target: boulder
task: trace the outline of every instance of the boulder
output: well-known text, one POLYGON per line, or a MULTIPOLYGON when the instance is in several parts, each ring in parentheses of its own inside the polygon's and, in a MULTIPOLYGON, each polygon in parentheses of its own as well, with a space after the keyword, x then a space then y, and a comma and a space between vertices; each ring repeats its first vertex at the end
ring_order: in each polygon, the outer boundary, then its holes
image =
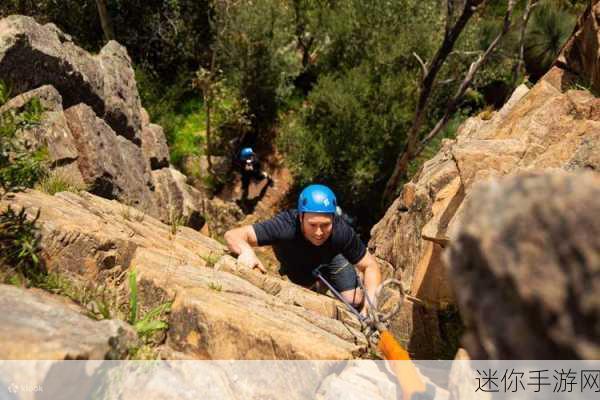
MULTIPOLYGON (((598 150, 600 143, 600 100, 587 90, 563 90, 549 74, 532 88, 519 87, 503 108, 488 119, 472 117, 459 128, 456 140, 445 140, 438 154, 424 164, 422 168, 404 188, 400 195, 372 230, 369 246, 378 257, 395 266, 396 275, 410 292, 441 311, 457 304, 441 254, 453 240, 452 233, 464 218, 463 211, 465 200, 469 198, 473 184, 495 178, 529 171, 598 169, 598 150)), ((445 335, 442 331, 411 342, 416 343, 431 338, 430 349, 421 346, 417 356, 444 352, 444 341, 437 341, 445 335)), ((414 337, 411 327, 423 325, 415 318, 423 318, 420 314, 410 313, 402 317, 411 319, 394 325, 410 329, 406 332, 394 331, 397 337, 414 337)))
POLYGON ((44 85, 16 96, 5 103, 0 109, 0 114, 1 114, 9 110, 19 111, 34 98, 37 98, 45 111, 63 111, 62 102, 62 98, 58 91, 52 85, 44 85))
POLYGON ((597 295, 600 287, 600 176, 592 173, 545 173, 519 175, 478 184, 465 204, 463 215, 447 254, 447 261, 463 319, 470 334, 465 346, 471 357, 479 359, 597 359, 600 355, 600 301, 597 295))
POLYGON ((148 124, 143 127, 141 134, 142 151, 146 160, 148 161, 151 169, 156 170, 168 167, 169 165, 169 151, 163 129, 159 125, 153 124, 148 124))
POLYGON ((472 400, 490 400, 492 397, 492 393, 487 392, 487 393, 480 390, 478 391, 477 383, 478 381, 475 375, 474 367, 471 363, 469 355, 464 349, 460 348, 457 352, 451 365, 448 381, 449 398, 452 400, 472 400))
POLYGON ((233 227, 238 226, 245 216, 244 213, 238 205, 232 202, 226 202, 217 197, 204 201, 204 215, 206 216, 208 229, 212 237, 223 237, 226 231, 233 227))
MULTIPOLYGON (((18 134, 25 147, 33 150, 37 150, 43 147, 48 150, 49 161, 52 167, 61 166, 72 163, 78 158, 78 152, 74 138, 72 136, 63 112, 62 102, 62 98, 58 92, 53 86, 45 85, 22 94, 15 97, 10 100, 0 108, 0 114, 8 111, 21 112, 25 105, 35 98, 39 99, 44 111, 42 112, 40 124, 24 129, 19 130, 18 134)), ((83 179, 79 176, 76 180, 80 181, 83 179)))
POLYGON ((291 283, 277 285, 273 280, 253 271, 240 271, 231 257, 223 257, 225 246, 187 227, 170 227, 132 208, 86 193, 79 195, 67 192, 51 196, 32 190, 12 195, 7 201, 15 208, 25 207, 32 216, 40 208, 41 242, 41 261, 48 270, 63 273, 108 286, 120 292, 127 289, 123 275, 135 267, 137 273, 140 308, 149 309, 168 301, 173 301, 166 341, 168 348, 192 358, 211 359, 351 359, 366 351, 366 340, 362 334, 340 321, 330 298, 290 287, 291 283))
MULTIPOLYGON (((261 361, 259 369, 255 361, 227 361, 180 362, 173 360, 149 363, 108 361, 54 362, 48 361, 36 363, 28 362, 13 362, 8 365, 0 364, 0 379, 11 384, 10 389, 21 387, 43 389, 43 398, 71 398, 75 399, 94 398, 131 400, 142 398, 150 400, 167 398, 188 399, 273 399, 280 398, 283 392, 288 400, 302 400, 315 397, 316 392, 324 378, 336 372, 345 362, 304 361, 298 362, 261 361)), ((20 393, 20 399, 28 400, 36 398, 36 392, 30 393, 20 393)), ((8 389, 4 398, 13 398, 8 389)), ((0 394, 4 394, 2 385, 0 385, 0 394)))
POLYGON ((134 206, 147 214, 157 216, 159 212, 152 193, 153 183, 145 162, 140 148, 122 137, 117 135, 102 119, 98 118, 91 108, 83 103, 65 110, 64 114, 70 131, 75 141, 78 155, 77 162, 85 183, 89 185, 90 192, 109 199, 118 199, 124 203, 134 206))
POLYGON ((160 211, 159 218, 166 223, 173 224, 178 223, 199 230, 203 227, 206 221, 206 217, 204 213, 204 197, 202 193, 186 183, 187 177, 176 169, 168 167, 152 171, 152 176, 155 187, 154 197, 160 211))
POLYGON ((73 43, 70 37, 59 30, 53 24, 39 25, 33 18, 14 15, 0 20, 0 75, 17 95, 44 85, 53 85, 62 97, 64 109, 81 103, 88 104, 100 118, 104 118, 116 133, 139 145, 141 125, 141 106, 130 60, 124 48, 115 42, 109 42, 98 55, 93 56, 73 43))
POLYGON ((0 307, 3 311, 0 315, 0 358, 5 360, 16 359, 24 360, 89 359, 116 359, 126 357, 129 347, 136 344, 137 338, 132 328, 122 321, 114 320, 95 321, 83 315, 83 309, 57 296, 39 290, 27 290, 7 285, 0 285, 0 307))
POLYGON ((103 87, 103 93, 102 98, 105 104, 104 120, 112 127, 114 131, 122 135, 136 144, 141 146, 141 130, 142 126, 141 105, 131 61, 125 48, 115 41, 111 39, 101 50, 96 59, 99 70, 102 71, 103 87))
MULTIPOLYGON (((578 20, 574 32, 569 39, 563 46, 561 53, 555 63, 557 67, 564 71, 569 71, 568 75, 576 75, 586 84, 591 84, 595 91, 600 91, 600 66, 598 58, 598 54, 600 51, 600 32, 598 28, 598 21, 600 17, 600 4, 598 0, 593 0, 578 20)), ((564 82, 566 85, 570 82, 564 82)))
POLYGON ((382 362, 370 361, 349 362, 339 374, 332 374, 322 382, 314 398, 320 400, 349 399, 370 399, 377 400, 402 398, 402 389, 394 377, 385 367, 382 362))

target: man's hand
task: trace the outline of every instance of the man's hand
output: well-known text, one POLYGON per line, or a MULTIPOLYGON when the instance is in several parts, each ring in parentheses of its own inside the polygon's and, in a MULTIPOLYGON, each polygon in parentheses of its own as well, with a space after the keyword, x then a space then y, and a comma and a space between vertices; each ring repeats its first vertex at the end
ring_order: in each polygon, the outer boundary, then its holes
MULTIPOLYGON (((372 255, 367 251, 365 255, 356 265, 359 271, 364 274, 364 284, 367 294, 373 303, 374 306, 377 307, 375 295, 377 289, 381 283, 381 274, 378 263, 372 255)), ((368 301, 365 299, 361 314, 366 315, 369 306, 368 301)))
POLYGON ((255 268, 264 273, 268 272, 256 255, 252 247, 258 245, 256 235, 252 226, 250 224, 242 227, 237 228, 227 231, 224 236, 229 248, 234 253, 239 255, 237 259, 241 264, 253 269, 255 268))
POLYGON ((254 252, 255 251, 249 250, 251 251, 244 251, 240 253, 237 259, 239 263, 250 268, 254 269, 258 269, 261 273, 266 274, 267 272, 266 268, 263 265, 254 252))

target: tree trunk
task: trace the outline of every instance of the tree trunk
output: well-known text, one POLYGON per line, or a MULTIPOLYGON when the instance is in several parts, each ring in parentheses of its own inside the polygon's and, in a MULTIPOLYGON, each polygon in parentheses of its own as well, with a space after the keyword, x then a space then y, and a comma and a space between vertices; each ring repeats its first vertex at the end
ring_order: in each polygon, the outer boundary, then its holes
POLYGON ((108 13, 107 7, 106 0, 96 0, 96 4, 102 28, 105 38, 107 41, 115 39, 115 36, 112 24, 112 22, 108 13))
POLYGON ((516 63, 513 68, 513 85, 517 86, 519 77, 523 70, 524 62, 524 46, 526 29, 531 13, 533 9, 537 4, 538 0, 528 0, 526 6, 524 14, 522 19, 522 23, 520 31, 519 44, 519 52, 518 59, 516 63))
MULTIPOLYGON (((438 121, 433 129, 422 139, 419 136, 422 118, 425 110, 427 99, 423 102, 419 101, 419 107, 416 112, 407 141, 407 145, 403 152, 399 155, 393 173, 387 183, 383 198, 384 206, 388 205, 393 199, 393 195, 395 195, 402 178, 406 175, 409 163, 421 154, 429 142, 444 129, 450 119, 451 115, 456 111, 466 91, 470 85, 477 71, 488 58, 511 27, 511 22, 512 14, 516 0, 507 0, 507 10, 504 17, 503 29, 492 42, 483 54, 476 61, 471 64, 467 73, 453 97, 449 101, 443 117, 438 121)), ((442 64, 454 45, 453 41, 450 46, 445 46, 446 39, 436 57, 442 52, 442 64)), ((470 2, 468 1, 456 25, 452 29, 453 33, 457 28, 462 30, 466 21, 461 26, 459 24, 470 2)), ((423 82, 429 82, 428 93, 430 93, 435 77, 427 81, 428 75, 423 82)), ((481 1, 476 1, 477 5, 481 4, 481 1)), ((475 8, 472 7, 471 16, 475 8)), ((425 71, 426 66, 422 65, 425 71)))
POLYGON ((402 177, 404 176, 410 161, 414 158, 419 138, 419 134, 434 83, 438 73, 454 46, 457 40, 467 23, 474 13, 479 5, 485 2, 484 0, 468 0, 465 4, 461 14, 454 25, 452 27, 449 22, 452 17, 453 4, 453 0, 448 0, 448 10, 446 30, 442 44, 436 53, 429 67, 420 61, 423 69, 424 74, 417 106, 411 127, 407 135, 407 142, 403 152, 398 157, 393 172, 386 185, 383 196, 383 205, 385 206, 391 202, 392 198, 396 193, 402 177))

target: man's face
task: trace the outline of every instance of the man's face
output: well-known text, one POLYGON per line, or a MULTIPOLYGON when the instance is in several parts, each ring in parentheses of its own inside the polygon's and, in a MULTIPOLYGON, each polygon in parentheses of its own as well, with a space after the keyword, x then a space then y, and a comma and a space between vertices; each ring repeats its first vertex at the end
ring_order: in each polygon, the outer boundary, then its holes
POLYGON ((302 231, 306 239, 316 246, 320 246, 325 243, 332 233, 333 217, 331 214, 312 213, 304 213, 301 218, 301 223, 302 231))

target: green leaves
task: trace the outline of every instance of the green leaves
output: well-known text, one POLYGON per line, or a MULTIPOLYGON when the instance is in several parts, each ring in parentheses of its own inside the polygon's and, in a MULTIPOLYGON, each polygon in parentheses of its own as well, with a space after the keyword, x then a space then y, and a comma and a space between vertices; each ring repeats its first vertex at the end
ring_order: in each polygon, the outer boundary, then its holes
POLYGON ((525 39, 525 61, 527 70, 532 76, 532 80, 536 80, 548 70, 556 58, 562 46, 568 38, 571 33, 575 23, 575 17, 566 9, 551 2, 545 2, 536 7, 532 14, 531 20, 529 24, 525 39))
MULTIPOLYGON (((45 161, 47 157, 47 149, 41 149, 34 151, 27 149, 17 136, 18 130, 22 129, 26 130, 39 125, 44 111, 39 99, 34 98, 24 106, 20 112, 10 111, 0 114, 0 191, 5 193, 33 187, 38 181, 46 175, 45 161)), ((4 84, 0 82, 0 104, 8 98, 8 91, 4 84)))
POLYGON ((28 218, 25 208, 17 212, 9 206, 0 213, 0 264, 6 264, 14 268, 28 278, 32 279, 36 279, 41 271, 38 255, 40 239, 39 234, 39 230, 36 224, 40 214, 39 209, 33 219, 28 218))
POLYGON ((137 322, 138 307, 137 298, 138 300, 137 281, 137 274, 134 268, 129 273, 129 286, 130 290, 129 305, 130 313, 128 322, 133 325, 137 322))
POLYGON ((163 330, 168 329, 168 323, 159 318, 163 317, 166 313, 170 312, 172 302, 169 301, 161 304, 155 307, 146 313, 143 318, 138 319, 138 298, 137 273, 135 269, 131 269, 128 276, 130 293, 129 300, 129 317, 128 321, 134 328, 140 337, 145 338, 146 340, 156 332, 163 330))
POLYGON ((139 335, 143 337, 147 337, 158 331, 168 329, 168 323, 164 321, 159 319, 163 314, 170 312, 171 302, 167 302, 160 305, 154 308, 147 313, 141 320, 137 321, 133 324, 135 329, 139 335))

